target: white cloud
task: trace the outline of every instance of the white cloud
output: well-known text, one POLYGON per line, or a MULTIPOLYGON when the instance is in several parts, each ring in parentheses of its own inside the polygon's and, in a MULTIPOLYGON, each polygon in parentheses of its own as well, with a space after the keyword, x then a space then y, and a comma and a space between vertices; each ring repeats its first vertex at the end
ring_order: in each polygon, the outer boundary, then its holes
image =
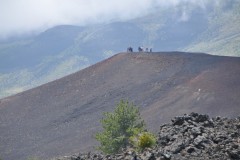
POLYGON ((188 21, 190 17, 189 18, 190 15, 184 10, 181 15, 179 19, 179 21, 183 21, 184 22, 188 21))
MULTIPOLYGON (((62 24, 83 25, 94 23, 106 22, 117 19, 124 20, 134 18, 145 14, 149 12, 153 8, 162 6, 163 7, 176 6, 181 3, 187 3, 197 5, 203 7, 208 3, 214 0, 167 0, 169 1, 161 0, 94 0, 0 0, 0 38, 7 37, 13 35, 27 33, 35 31, 39 31, 53 26, 62 24)), ((183 19, 187 17, 187 12, 183 12, 183 19)))

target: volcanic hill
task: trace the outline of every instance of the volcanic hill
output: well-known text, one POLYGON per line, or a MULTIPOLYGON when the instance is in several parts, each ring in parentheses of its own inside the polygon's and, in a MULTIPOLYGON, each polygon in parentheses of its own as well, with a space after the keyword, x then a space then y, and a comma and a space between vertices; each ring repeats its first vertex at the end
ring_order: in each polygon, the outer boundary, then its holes
POLYGON ((12 160, 18 159, 23 160, 30 156, 35 156, 45 158, 92 150, 97 143, 93 137, 94 134, 101 129, 99 121, 104 111, 113 111, 116 103, 123 99, 127 99, 133 102, 140 107, 142 116, 150 130, 158 132, 160 124, 167 122, 174 116, 192 112, 207 113, 211 116, 219 116, 235 117, 240 114, 240 58, 232 57, 215 56, 199 53, 167 52, 161 53, 121 53, 76 73, 33 89, 0 100, 0 155, 3 159, 12 160))

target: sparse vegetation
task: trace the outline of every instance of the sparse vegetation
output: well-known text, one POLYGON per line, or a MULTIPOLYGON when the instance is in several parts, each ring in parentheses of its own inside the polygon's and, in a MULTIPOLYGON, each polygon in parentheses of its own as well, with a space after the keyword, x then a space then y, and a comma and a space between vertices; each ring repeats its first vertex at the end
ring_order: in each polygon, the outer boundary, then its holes
POLYGON ((148 132, 144 132, 142 133, 141 133, 130 138, 131 143, 132 143, 135 148, 141 151, 145 149, 146 148, 151 148, 155 146, 156 144, 156 138, 152 133, 148 132))
POLYGON ((104 117, 101 121, 103 129, 103 131, 101 132, 96 134, 96 138, 100 143, 100 147, 99 145, 98 149, 105 153, 117 153, 122 150, 120 149, 124 149, 129 145, 131 145, 129 139, 133 136, 138 134, 144 131, 145 127, 144 121, 141 119, 139 110, 136 106, 131 103, 127 101, 121 100, 120 102, 113 113, 108 112, 104 113, 104 117))

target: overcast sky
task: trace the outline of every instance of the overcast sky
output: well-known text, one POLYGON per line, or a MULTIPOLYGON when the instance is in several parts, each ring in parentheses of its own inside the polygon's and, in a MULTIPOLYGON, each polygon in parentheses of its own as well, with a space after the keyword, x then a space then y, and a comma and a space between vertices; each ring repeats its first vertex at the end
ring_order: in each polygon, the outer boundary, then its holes
POLYGON ((64 24, 79 25, 83 25, 95 23, 106 22, 117 19, 124 20, 135 18, 142 15, 146 14, 154 8, 158 7, 162 7, 177 6, 178 4, 183 2, 188 4, 200 6, 200 7, 204 8, 204 6, 210 2, 216 1, 218 0, 0 0, 0 38, 5 38, 10 36, 34 32, 38 32, 54 26, 64 24))

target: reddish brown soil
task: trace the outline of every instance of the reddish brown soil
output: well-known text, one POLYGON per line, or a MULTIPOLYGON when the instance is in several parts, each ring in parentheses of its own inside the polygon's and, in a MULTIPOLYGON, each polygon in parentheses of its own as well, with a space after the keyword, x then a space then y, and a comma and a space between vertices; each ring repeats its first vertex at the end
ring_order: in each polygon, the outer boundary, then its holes
POLYGON ((113 111, 115 105, 121 99, 128 99, 136 104, 140 107, 142 115, 151 130, 157 131, 161 123, 169 121, 172 117, 186 113, 195 112, 206 113, 212 116, 218 115, 232 117, 240 115, 240 58, 214 56, 203 54, 196 54, 177 52, 170 53, 153 53, 149 54, 145 53, 124 53, 118 54, 104 61, 76 73, 55 81, 10 97, 0 100, 0 156, 7 160, 25 159, 30 156, 46 157, 45 158, 73 153, 81 151, 93 150, 96 142, 93 136, 101 127, 99 121, 104 111, 113 111))

